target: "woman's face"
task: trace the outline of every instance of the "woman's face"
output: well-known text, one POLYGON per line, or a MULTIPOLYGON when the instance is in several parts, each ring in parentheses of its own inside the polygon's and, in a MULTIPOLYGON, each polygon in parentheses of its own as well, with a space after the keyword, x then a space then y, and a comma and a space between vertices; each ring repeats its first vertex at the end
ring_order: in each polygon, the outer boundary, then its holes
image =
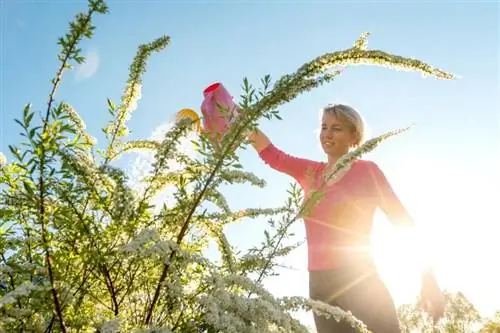
POLYGON ((356 136, 349 123, 348 123, 340 117, 327 113, 323 113, 320 135, 320 142, 325 153, 337 158, 349 152, 349 149, 356 143, 356 136))

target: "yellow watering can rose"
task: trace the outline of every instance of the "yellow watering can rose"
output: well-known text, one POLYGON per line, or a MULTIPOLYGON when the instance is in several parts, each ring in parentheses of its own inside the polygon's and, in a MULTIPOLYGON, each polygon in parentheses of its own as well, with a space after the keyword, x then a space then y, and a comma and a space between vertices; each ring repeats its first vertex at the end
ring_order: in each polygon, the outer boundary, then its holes
POLYGON ((194 129, 197 133, 201 133, 202 129, 201 124, 201 119, 197 112, 192 109, 187 108, 183 108, 177 112, 175 120, 177 121, 175 122, 179 122, 184 119, 189 119, 192 121, 194 129))

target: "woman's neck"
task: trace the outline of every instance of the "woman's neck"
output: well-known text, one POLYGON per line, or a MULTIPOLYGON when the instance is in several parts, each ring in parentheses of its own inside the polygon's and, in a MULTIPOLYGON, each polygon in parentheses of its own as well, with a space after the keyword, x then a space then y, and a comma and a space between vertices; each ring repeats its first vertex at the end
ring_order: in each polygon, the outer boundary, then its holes
POLYGON ((343 154, 339 156, 335 155, 328 155, 328 159, 327 166, 329 167, 333 167, 338 160, 343 156, 343 154))

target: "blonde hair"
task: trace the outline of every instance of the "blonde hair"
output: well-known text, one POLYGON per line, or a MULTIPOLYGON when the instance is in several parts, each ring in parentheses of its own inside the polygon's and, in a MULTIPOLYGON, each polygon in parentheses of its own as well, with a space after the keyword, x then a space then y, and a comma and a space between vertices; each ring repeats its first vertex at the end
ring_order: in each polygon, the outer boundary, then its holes
POLYGON ((353 148, 357 148, 364 142, 365 138, 365 122, 363 118, 360 113, 353 108, 347 105, 343 104, 329 104, 323 108, 321 114, 327 114, 333 116, 338 117, 347 123, 350 127, 353 132, 356 136, 356 141, 353 148))

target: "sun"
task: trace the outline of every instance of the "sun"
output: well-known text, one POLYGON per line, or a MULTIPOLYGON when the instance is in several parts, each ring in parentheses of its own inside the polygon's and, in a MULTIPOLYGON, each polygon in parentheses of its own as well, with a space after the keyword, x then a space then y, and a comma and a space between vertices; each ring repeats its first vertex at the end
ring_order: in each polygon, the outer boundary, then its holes
POLYGON ((432 266, 441 289, 465 291, 469 296, 488 297, 491 285, 476 283, 477 275, 475 271, 490 271, 487 258, 492 256, 487 248, 488 240, 499 231, 498 224, 488 222, 487 202, 493 197, 484 186, 478 183, 468 182, 467 178, 451 167, 445 168, 446 172, 437 171, 422 159, 413 158, 387 169, 388 178, 398 196, 409 212, 415 222, 415 228, 399 229, 390 223, 384 213, 379 211, 375 215, 371 243, 371 251, 380 274, 397 303, 414 302, 420 291, 421 269, 427 265, 432 266), (470 193, 481 194, 481 198, 471 199, 470 193), (469 267, 475 266, 475 269, 462 269, 465 263, 469 267), (429 193, 429 183, 434 187, 429 193))
POLYGON ((429 265, 435 268, 440 268, 438 260, 442 253, 435 245, 436 238, 441 239, 441 246, 445 238, 438 237, 442 232, 435 227, 441 223, 435 220, 443 216, 439 205, 428 205, 423 198, 428 197, 428 189, 423 182, 416 177, 408 177, 408 175, 414 175, 418 174, 425 178, 427 182, 439 184, 437 180, 432 177, 433 173, 420 163, 414 160, 409 160, 393 170, 387 170, 389 180, 403 204, 407 208, 415 223, 415 226, 403 228, 393 225, 382 211, 376 210, 371 238, 371 252, 379 273, 386 284, 396 303, 405 303, 414 302, 420 290, 422 268, 429 265))
MULTIPOLYGON (((488 314, 498 309, 498 300, 490 295, 498 294, 500 290, 497 282, 500 276, 500 269, 493 263, 497 262, 497 236, 500 232, 500 225, 497 218, 491 218, 499 213, 494 212, 497 206, 498 190, 490 189, 491 185, 487 183, 468 184, 464 176, 453 174, 453 170, 448 171, 450 175, 445 180, 421 167, 420 174, 431 184, 438 184, 430 194, 418 180, 401 180, 399 195, 402 201, 409 210, 416 223, 415 229, 399 230, 390 223, 382 212, 377 213, 374 219, 374 227, 371 239, 371 251, 379 273, 397 304, 413 303, 419 294, 421 285, 421 269, 426 265, 432 266, 438 283, 442 289, 451 292, 461 291, 476 306, 479 311, 488 314), (462 179, 458 191, 453 179, 462 179)), ((413 170, 405 169, 404 174, 418 174, 413 170)), ((420 167, 415 164, 414 169, 420 167)))

